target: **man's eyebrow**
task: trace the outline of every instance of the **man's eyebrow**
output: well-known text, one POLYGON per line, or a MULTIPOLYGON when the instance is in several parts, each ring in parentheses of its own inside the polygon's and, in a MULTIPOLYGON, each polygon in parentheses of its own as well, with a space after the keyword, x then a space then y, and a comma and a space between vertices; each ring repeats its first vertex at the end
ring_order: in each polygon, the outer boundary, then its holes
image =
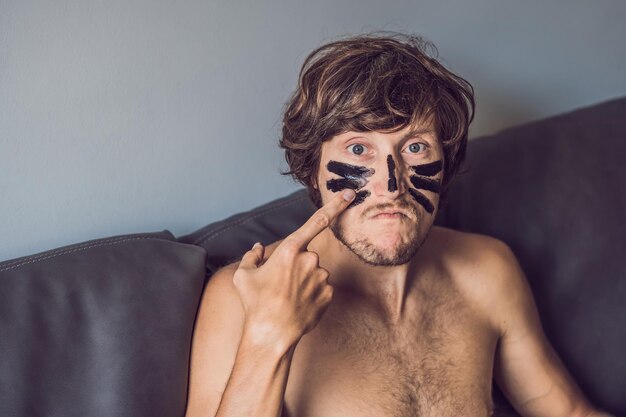
MULTIPOLYGON (((425 134, 430 134, 436 137, 436 133, 434 129, 427 127, 419 128, 409 131, 403 136, 402 135, 401 141, 404 141, 412 137, 425 134)), ((359 135, 364 132, 362 132, 350 131, 351 135, 345 140, 348 141, 360 136, 359 135)))
POLYGON ((417 128, 419 129, 412 130, 406 133, 401 139, 403 141, 411 138, 415 136, 426 134, 431 134, 435 137, 435 131, 431 128, 417 128))

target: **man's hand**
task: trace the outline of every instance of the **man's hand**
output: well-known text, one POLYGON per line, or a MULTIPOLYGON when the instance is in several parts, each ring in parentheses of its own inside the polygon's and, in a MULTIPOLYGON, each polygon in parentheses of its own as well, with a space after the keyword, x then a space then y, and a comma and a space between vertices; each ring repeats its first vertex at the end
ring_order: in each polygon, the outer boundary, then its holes
POLYGON ((301 337, 315 327, 324 313, 332 298, 333 288, 328 282, 329 272, 319 266, 319 258, 315 252, 307 251, 308 244, 334 220, 350 203, 355 195, 354 190, 345 190, 313 214, 304 225, 288 236, 279 244, 269 258, 263 264, 264 248, 258 243, 244 255, 233 277, 233 282, 239 292, 245 312, 244 333, 260 343, 276 345, 280 349, 284 349, 297 343, 301 337))
POLYGON ((237 416, 276 417, 282 408, 291 361, 300 337, 316 325, 331 300, 332 288, 327 284, 328 272, 319 267, 317 255, 306 250, 310 241, 330 224, 354 199, 354 191, 349 191, 347 201, 340 194, 319 210, 300 228, 282 241, 263 263, 265 249, 258 245, 246 253, 238 265, 233 264, 216 271, 204 289, 194 329, 192 349, 187 417, 204 416, 233 417, 237 416))

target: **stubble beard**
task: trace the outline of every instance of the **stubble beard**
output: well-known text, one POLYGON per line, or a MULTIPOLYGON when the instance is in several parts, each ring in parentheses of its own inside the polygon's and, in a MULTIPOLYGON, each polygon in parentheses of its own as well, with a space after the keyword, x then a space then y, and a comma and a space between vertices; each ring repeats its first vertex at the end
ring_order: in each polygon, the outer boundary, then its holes
POLYGON ((337 221, 329 227, 334 235, 340 242, 360 259, 367 264, 374 266, 396 266, 408 263, 415 255, 424 242, 430 230, 426 234, 421 240, 416 228, 414 229, 409 241, 401 243, 392 254, 387 254, 380 250, 367 239, 356 239, 351 241, 347 239, 344 228, 337 221))

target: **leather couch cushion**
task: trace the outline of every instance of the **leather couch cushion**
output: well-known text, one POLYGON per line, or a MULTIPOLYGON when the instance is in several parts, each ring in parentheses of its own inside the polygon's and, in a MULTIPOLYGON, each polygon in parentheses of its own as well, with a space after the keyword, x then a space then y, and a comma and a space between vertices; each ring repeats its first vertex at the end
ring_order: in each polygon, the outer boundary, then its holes
POLYGON ((199 247, 176 242, 170 232, 126 235, 90 241, 0 263, 0 416, 78 416, 182 416, 185 410, 189 354, 193 325, 205 276, 205 252, 199 247))

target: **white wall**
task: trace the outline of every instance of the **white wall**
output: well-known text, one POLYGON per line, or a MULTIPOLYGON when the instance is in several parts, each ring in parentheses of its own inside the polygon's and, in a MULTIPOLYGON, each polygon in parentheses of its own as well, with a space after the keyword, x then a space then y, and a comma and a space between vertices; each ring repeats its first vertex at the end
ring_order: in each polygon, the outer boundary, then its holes
POLYGON ((170 229, 176 236, 291 192, 299 187, 277 172, 286 165, 277 146, 282 106, 294 86, 300 64, 311 49, 338 36, 376 30, 393 30, 419 33, 436 43, 444 63, 473 83, 477 91, 478 113, 472 132, 474 136, 626 94, 626 3, 616 0, 575 0, 533 1, 471 0, 379 1, 368 0, 320 1, 243 1, 79 0, 0 0, 0 261, 68 244, 109 235, 170 229))

